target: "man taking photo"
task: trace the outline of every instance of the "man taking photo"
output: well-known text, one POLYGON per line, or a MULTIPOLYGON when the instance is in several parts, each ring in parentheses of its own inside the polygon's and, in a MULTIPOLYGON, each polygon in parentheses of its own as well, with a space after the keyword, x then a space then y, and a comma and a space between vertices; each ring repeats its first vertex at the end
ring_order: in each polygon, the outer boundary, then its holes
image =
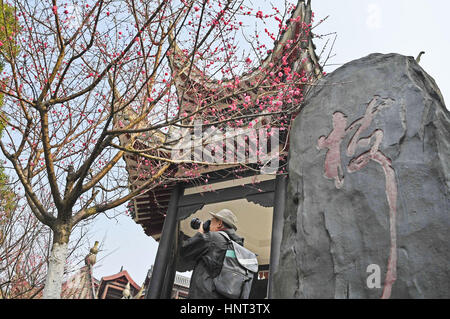
POLYGON ((210 220, 209 231, 205 231, 202 223, 194 236, 184 241, 181 246, 180 253, 180 257, 186 260, 195 262, 194 269, 191 278, 188 298, 193 299, 220 299, 225 297, 217 293, 213 279, 218 276, 221 271, 225 256, 229 247, 228 240, 219 231, 225 232, 233 242, 234 241, 242 246, 244 240, 236 234, 237 226, 237 217, 228 209, 223 209, 216 213, 210 212, 212 219, 210 220))

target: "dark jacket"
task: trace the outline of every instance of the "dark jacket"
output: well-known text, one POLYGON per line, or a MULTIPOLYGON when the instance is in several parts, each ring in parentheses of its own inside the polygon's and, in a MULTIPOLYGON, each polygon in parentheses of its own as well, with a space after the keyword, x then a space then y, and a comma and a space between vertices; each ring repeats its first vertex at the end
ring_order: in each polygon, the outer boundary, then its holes
MULTIPOLYGON (((192 237, 182 243, 179 256, 187 262, 191 261, 195 262, 194 269, 191 278, 188 298, 193 299, 217 299, 224 298, 216 292, 212 279, 220 273, 225 255, 228 247, 227 241, 224 236, 216 232, 210 232, 203 234, 198 232, 192 237)), ((229 235, 231 239, 242 245, 243 245, 243 239, 237 235, 233 229, 226 229, 225 232, 229 235)))

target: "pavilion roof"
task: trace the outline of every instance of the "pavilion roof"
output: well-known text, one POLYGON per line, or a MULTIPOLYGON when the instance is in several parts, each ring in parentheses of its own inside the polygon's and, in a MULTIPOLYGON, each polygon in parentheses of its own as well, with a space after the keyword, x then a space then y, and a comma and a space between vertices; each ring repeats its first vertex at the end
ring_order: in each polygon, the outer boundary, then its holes
MULTIPOLYGON (((310 29, 312 19, 311 0, 299 0, 287 24, 287 28, 283 32, 271 51, 258 67, 240 77, 240 90, 250 88, 256 80, 264 76, 261 70, 268 69, 273 62, 272 70, 276 72, 287 65, 298 74, 307 73, 310 79, 319 79, 322 75, 322 69, 318 61, 314 46, 310 29), (293 46, 288 51, 286 44, 290 41, 299 45, 293 46)), ((195 65, 190 66, 190 61, 172 37, 174 51, 168 57, 170 66, 172 70, 179 99, 183 98, 179 112, 194 112, 199 100, 197 93, 202 92, 201 97, 212 96, 216 99, 224 99, 224 103, 228 100, 222 97, 232 94, 231 83, 234 79, 222 81, 210 80, 205 82, 205 74, 195 65)), ((146 234, 158 240, 160 236, 172 190, 176 183, 172 181, 163 185, 158 185, 130 201, 128 207, 135 222, 142 226, 146 234)), ((129 175, 130 185, 139 181, 138 164, 138 154, 129 154, 124 156, 129 175)), ((208 174, 216 172, 219 177, 237 168, 224 166, 211 168, 205 167, 200 170, 208 174)), ((173 166, 174 177, 180 176, 184 173, 173 166)), ((148 144, 142 141, 142 147, 148 144)), ((234 97, 232 98, 243 99, 243 97, 234 97)))

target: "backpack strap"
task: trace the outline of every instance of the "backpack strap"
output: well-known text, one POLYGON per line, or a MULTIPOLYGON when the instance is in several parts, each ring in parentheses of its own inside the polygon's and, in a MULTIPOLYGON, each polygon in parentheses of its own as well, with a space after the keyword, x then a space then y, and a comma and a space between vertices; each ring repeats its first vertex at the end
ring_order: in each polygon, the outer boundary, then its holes
POLYGON ((226 252, 225 256, 227 257, 236 258, 236 253, 235 255, 234 246, 232 244, 233 241, 232 240, 226 232, 222 231, 219 231, 217 232, 224 236, 227 241, 228 245, 233 248, 233 249, 227 249, 226 252))
POLYGON ((225 237, 226 238, 228 242, 232 241, 232 240, 226 232, 222 231, 218 231, 218 233, 219 233, 225 237))

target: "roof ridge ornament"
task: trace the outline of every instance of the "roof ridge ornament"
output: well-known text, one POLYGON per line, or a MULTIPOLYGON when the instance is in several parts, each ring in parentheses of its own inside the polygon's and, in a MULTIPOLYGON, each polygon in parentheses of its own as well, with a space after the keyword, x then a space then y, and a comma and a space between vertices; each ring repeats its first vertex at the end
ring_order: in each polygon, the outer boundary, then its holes
POLYGON ((90 249, 89 253, 85 258, 85 264, 92 267, 96 262, 96 256, 99 250, 98 248, 99 244, 99 241, 95 241, 94 246, 90 249))

